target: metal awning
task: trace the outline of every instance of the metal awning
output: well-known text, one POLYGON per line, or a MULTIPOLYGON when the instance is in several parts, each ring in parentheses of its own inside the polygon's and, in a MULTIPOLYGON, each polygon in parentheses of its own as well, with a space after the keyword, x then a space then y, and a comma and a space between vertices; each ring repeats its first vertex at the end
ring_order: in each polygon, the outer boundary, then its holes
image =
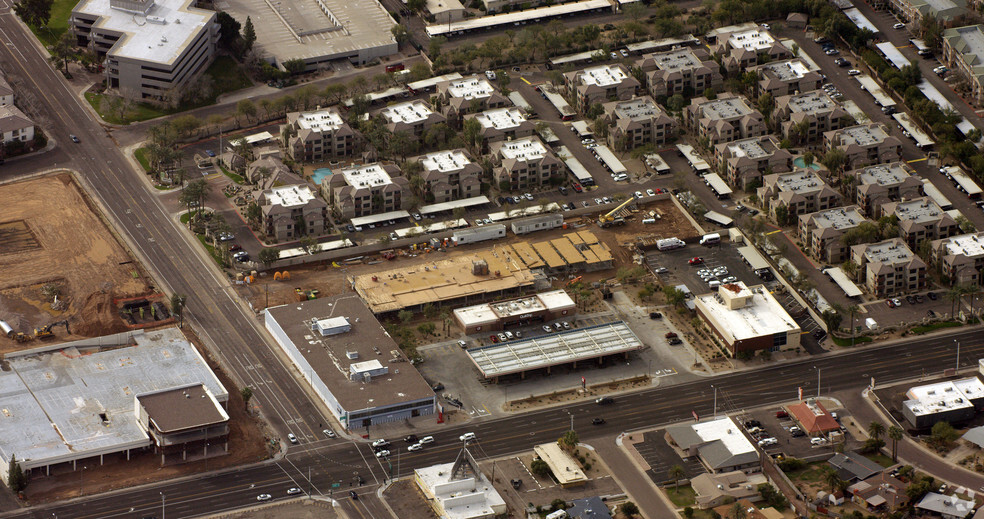
POLYGON ((469 207, 491 203, 490 200, 485 196, 468 198, 423 206, 419 209, 419 213, 424 215, 446 211, 450 211, 458 207, 469 207))
POLYGON ((823 272, 832 278, 840 287, 848 297, 858 297, 862 295, 862 292, 853 281, 852 282, 840 267, 832 267, 825 270, 823 272))
POLYGON ((409 212, 400 210, 402 211, 395 211, 353 218, 351 220, 351 224, 357 226, 373 224, 393 219, 393 220, 403 218, 409 218, 409 212))

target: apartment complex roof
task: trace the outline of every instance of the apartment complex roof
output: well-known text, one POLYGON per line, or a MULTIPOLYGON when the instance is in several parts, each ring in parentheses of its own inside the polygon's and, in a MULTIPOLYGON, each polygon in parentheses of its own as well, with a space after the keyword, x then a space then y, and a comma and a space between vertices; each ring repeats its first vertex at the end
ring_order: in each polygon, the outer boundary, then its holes
POLYGON ((303 206, 317 197, 312 188, 308 185, 292 185, 288 186, 276 187, 263 192, 264 199, 271 205, 279 205, 283 207, 288 208, 303 206))
POLYGON ((296 124, 303 129, 308 129, 320 132, 331 131, 338 129, 346 123, 344 121, 336 108, 333 107, 328 109, 305 112, 300 112, 296 114, 296 124))
POLYGON ((384 109, 379 113, 391 123, 402 123, 411 124, 422 121, 427 120, 430 115, 434 113, 428 104, 419 100, 390 105, 384 109))
POLYGON ((532 137, 525 138, 502 142, 498 148, 498 152, 503 159, 513 159, 521 161, 528 161, 540 159, 547 155, 547 149, 538 138, 532 137))
POLYGON ((849 207, 844 207, 821 211, 809 215, 812 219, 814 226, 818 228, 825 229, 845 230, 855 227, 866 220, 854 206, 849 207))
POLYGON ((451 81, 447 88, 448 93, 453 97, 457 97, 467 99, 479 99, 488 97, 496 91, 486 78, 479 76, 473 76, 457 80, 451 81))
POLYGON ((476 115, 475 118, 484 128, 493 128, 499 130, 504 130, 514 128, 527 121, 526 117, 522 113, 518 108, 511 107, 502 108, 484 111, 476 115))
POLYGON ((460 170, 471 162, 467 155, 461 150, 446 150, 426 154, 421 161, 423 168, 428 171, 452 172, 460 170))
POLYGON ((875 165, 863 168, 856 173, 860 184, 862 185, 875 184, 886 186, 898 185, 902 183, 911 176, 907 167, 901 162, 875 165))
POLYGON ((392 183, 390 175, 382 165, 377 163, 367 165, 355 166, 343 169, 338 172, 345 180, 349 186, 362 187, 380 186, 392 183))
POLYGON ((624 67, 608 65, 601 65, 601 66, 586 68, 576 73, 576 76, 579 83, 585 85, 593 85, 603 87, 618 85, 624 80, 630 77, 624 67))

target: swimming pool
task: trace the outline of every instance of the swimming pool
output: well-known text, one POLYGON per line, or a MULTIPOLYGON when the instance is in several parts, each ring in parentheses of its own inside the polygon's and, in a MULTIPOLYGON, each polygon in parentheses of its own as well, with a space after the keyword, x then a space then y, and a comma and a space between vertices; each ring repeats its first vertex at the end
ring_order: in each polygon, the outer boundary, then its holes
MULTIPOLYGON (((807 167, 805 161, 802 157, 798 157, 793 160, 793 163, 796 167, 803 168, 807 167)), ((822 167, 815 162, 811 163, 809 167, 814 170, 818 170, 822 167)))
POLYGON ((314 170, 312 176, 312 180, 316 185, 320 186, 323 178, 332 175, 332 170, 328 168, 319 168, 314 170))

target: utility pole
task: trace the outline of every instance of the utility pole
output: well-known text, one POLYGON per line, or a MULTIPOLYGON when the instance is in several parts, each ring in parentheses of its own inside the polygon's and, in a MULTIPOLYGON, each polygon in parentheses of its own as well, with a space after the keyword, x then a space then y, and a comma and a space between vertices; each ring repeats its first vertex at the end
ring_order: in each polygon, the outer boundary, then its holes
POLYGON ((820 390, 821 384, 821 368, 814 366, 815 369, 817 369, 818 379, 817 397, 819 400, 821 393, 821 388, 820 390))
POLYGON ((956 370, 959 370, 959 365, 960 347, 960 343, 959 341, 955 339, 956 347, 956 367, 955 365, 956 370))
POLYGON ((165 510, 165 495, 161 490, 160 494, 162 499, 162 519, 166 519, 165 510))
POLYGON ((713 411, 713 418, 716 419, 717 399, 717 389, 713 384, 712 387, 714 390, 713 411))

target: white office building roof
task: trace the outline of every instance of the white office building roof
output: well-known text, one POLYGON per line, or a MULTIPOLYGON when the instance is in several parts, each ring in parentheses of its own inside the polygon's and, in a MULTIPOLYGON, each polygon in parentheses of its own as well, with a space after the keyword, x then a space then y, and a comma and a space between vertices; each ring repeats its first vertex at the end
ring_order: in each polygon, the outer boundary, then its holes
POLYGON ((749 453, 756 453, 756 448, 743 433, 740 427, 729 417, 725 417, 713 420, 695 423, 690 426, 693 430, 704 442, 721 441, 729 452, 734 456, 749 453))
POLYGON ((5 464, 15 455, 25 469, 66 462, 148 446, 151 440, 135 418, 135 396, 200 383, 220 402, 228 401, 228 393, 202 357, 175 327, 149 332, 142 331, 39 348, 5 355, 10 369, 0 371, 0 458, 5 464), (128 336, 136 342, 136 346, 126 346, 128 336))
POLYGON ((621 66, 601 65, 601 66, 586 68, 577 74, 578 79, 581 84, 588 85, 596 85, 601 87, 605 87, 617 85, 629 77, 625 69, 621 66))
POLYGON ((313 130, 319 132, 328 132, 336 130, 345 124, 337 109, 329 109, 306 112, 301 112, 297 119, 297 123, 300 128, 313 130))
POLYGON ((451 172, 459 170, 472 162, 462 150, 447 150, 427 154, 421 162, 424 169, 430 171, 451 172))
POLYGON ((704 294, 697 297, 702 309, 719 327, 718 332, 733 337, 731 343, 763 336, 773 335, 799 329, 799 326, 774 297, 760 285, 751 289, 742 282, 721 285, 718 291, 732 290, 734 298, 745 298, 746 302, 742 306, 733 309, 729 307, 718 293, 704 294))
POLYGON ((476 115, 475 119, 485 128, 493 128, 499 130, 504 130, 517 127, 527 120, 520 110, 514 107, 502 108, 484 111, 476 115))
POLYGON ((392 183, 392 181, 389 175, 383 167, 379 164, 371 164, 341 169, 340 173, 345 179, 348 185, 356 187, 365 187, 380 186, 392 183))
POLYGON ((192 3, 187 0, 157 0, 145 3, 151 7, 143 15, 111 7, 111 0, 87 0, 76 6, 74 11, 100 17, 94 27, 125 33, 114 47, 112 53, 117 56, 138 60, 169 64, 173 62, 205 27, 211 18, 212 12, 188 6, 192 3))
POLYGON ((547 150, 540 140, 532 137, 525 138, 504 142, 498 151, 504 159, 515 159, 521 161, 528 161, 541 159, 547 154, 547 150))
POLYGON ((752 29, 731 33, 727 43, 733 48, 742 48, 754 51, 766 50, 772 47, 776 42, 775 38, 766 30, 759 28, 752 29))
POLYGON ((972 400, 984 398, 984 385, 976 376, 968 378, 913 387, 905 395, 910 399, 902 403, 916 416, 929 415, 945 411, 973 406, 972 400))
POLYGON ((433 112, 429 106, 425 102, 418 100, 391 105, 385 108, 380 112, 382 116, 392 123, 404 123, 411 124, 426 120, 433 112))
POLYGON ((414 481, 425 488, 425 492, 434 498, 438 507, 444 512, 440 516, 445 519, 473 519, 494 517, 505 512, 507 508, 505 502, 493 485, 479 469, 476 463, 473 469, 468 472, 468 477, 457 479, 452 478, 457 462, 440 464, 414 469, 414 481))
POLYGON ((279 205, 286 208, 297 207, 303 206, 317 197, 309 185, 291 185, 290 186, 276 187, 264 192, 265 199, 272 205, 279 205))
POLYGON ((458 321, 467 327, 496 321, 501 318, 541 311, 568 308, 572 308, 576 305, 565 290, 555 290, 521 298, 498 302, 481 304, 462 308, 455 309, 454 313, 458 321))
POLYGON ((467 353, 473 362, 486 378, 532 370, 554 365, 595 358, 642 349, 644 345, 631 329, 622 321, 576 329, 559 333, 469 349, 467 353))
POLYGON ((471 77, 452 81, 448 87, 448 93, 453 97, 464 98, 468 100, 485 98, 490 96, 495 90, 486 78, 478 76, 471 77))

